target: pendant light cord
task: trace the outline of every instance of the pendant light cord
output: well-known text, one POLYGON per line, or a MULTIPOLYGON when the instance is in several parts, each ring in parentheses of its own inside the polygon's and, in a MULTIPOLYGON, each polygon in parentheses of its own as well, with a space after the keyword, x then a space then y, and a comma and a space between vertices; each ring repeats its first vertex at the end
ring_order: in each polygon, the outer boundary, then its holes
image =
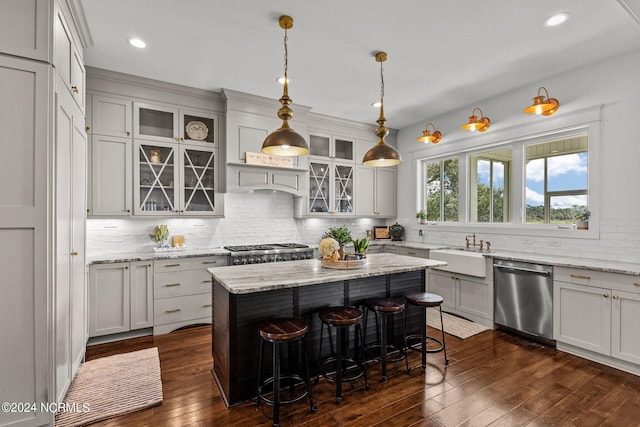
POLYGON ((288 61, 288 32, 286 28, 285 27, 284 46, 284 68, 285 86, 288 82, 287 81, 288 61))
POLYGON ((381 84, 381 104, 383 104, 384 92, 384 81, 383 66, 383 62, 380 62, 380 66, 381 84))

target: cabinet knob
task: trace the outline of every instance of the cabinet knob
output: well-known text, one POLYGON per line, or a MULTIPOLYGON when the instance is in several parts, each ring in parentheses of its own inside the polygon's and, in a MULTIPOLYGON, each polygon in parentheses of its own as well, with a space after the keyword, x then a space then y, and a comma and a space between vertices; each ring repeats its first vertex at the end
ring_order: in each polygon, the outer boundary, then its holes
POLYGON ((605 298, 608 298, 609 296, 609 295, 605 293, 604 295, 603 293, 603 297, 605 298))
POLYGON ((126 209, 126 212, 129 213, 132 211, 130 209, 126 209))
POLYGON ((173 138, 177 141, 180 141, 180 138, 179 137, 175 137, 173 138))
POLYGON ((611 297, 615 300, 618 300, 619 298, 619 296, 618 295, 614 295, 611 297))
POLYGON ((90 126, 86 126, 85 129, 86 131, 90 131, 91 127, 90 129, 90 126))
POLYGON ((74 251, 70 253, 70 255, 75 256, 79 255, 78 254, 78 252, 76 251, 74 251))
POLYGON ((71 86, 71 90, 75 93, 79 93, 78 87, 74 85, 75 86, 71 86))
POLYGON ((131 132, 127 130, 126 133, 127 136, 130 136, 131 134, 131 132))
POLYGON ((130 268, 127 266, 125 266, 124 269, 127 270, 130 268))
POLYGON ((89 213, 90 213, 90 209, 87 209, 86 212, 89 213))

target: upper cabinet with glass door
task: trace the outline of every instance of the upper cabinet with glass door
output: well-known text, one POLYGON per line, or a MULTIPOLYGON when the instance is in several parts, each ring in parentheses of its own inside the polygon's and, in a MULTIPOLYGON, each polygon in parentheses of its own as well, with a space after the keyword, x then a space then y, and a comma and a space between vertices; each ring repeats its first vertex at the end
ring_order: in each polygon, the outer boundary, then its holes
POLYGON ((311 215, 337 214, 350 216, 354 214, 353 198, 355 167, 354 158, 354 142, 346 139, 324 135, 310 135, 309 139, 310 151, 308 163, 309 179, 308 194, 306 212, 311 215))
POLYGON ((176 142, 186 142, 206 146, 217 146, 218 132, 218 117, 211 113, 204 111, 185 109, 175 107, 134 102, 134 138, 141 139, 150 139, 155 141, 176 142))

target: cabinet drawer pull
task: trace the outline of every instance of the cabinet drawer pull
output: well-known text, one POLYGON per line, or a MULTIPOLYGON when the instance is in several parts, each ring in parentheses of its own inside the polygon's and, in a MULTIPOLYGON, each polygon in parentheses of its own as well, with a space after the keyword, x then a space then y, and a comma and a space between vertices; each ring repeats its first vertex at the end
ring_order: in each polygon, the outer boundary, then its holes
POLYGON ((179 312, 182 310, 178 308, 179 309, 166 310, 166 313, 172 313, 179 312))
POLYGON ((416 253, 414 252, 407 252, 408 255, 416 255, 416 253))
POLYGON ((585 279, 591 279, 591 277, 586 275, 570 274, 570 277, 574 278, 585 279))
POLYGON ((206 304, 202 306, 205 308, 212 307, 212 304, 206 304))
POLYGON ((171 267, 178 267, 181 265, 178 263, 176 264, 167 264, 164 266, 168 268, 171 267))
POLYGON ((204 265, 211 264, 215 264, 218 262, 216 261, 203 261, 202 264, 206 264, 204 265))
POLYGON ((70 253, 70 255, 75 256, 79 255, 78 254, 78 251, 74 251, 70 253))
POLYGON ((611 297, 615 300, 618 300, 619 298, 619 296, 618 295, 614 295, 611 297))
POLYGON ((211 283, 211 282, 210 278, 209 280, 203 280, 202 283, 211 283))
POLYGON ((603 297, 605 298, 608 298, 609 296, 609 295, 605 293, 604 295, 603 293, 603 297))
POLYGON ((172 283, 170 284, 166 284, 165 286, 167 287, 171 287, 180 286, 180 283, 172 283))
POLYGON ((71 86, 72 91, 75 93, 79 93, 78 87, 74 85, 75 86, 71 86))
POLYGON ((640 282, 636 282, 635 281, 634 286, 636 286, 640 287, 640 282))

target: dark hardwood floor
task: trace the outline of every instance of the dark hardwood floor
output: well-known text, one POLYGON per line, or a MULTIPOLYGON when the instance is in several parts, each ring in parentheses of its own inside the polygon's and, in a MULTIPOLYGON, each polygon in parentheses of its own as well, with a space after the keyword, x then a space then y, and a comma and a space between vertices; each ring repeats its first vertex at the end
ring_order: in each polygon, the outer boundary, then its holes
MULTIPOLYGON (((555 350, 500 331, 487 331, 464 340, 447 335, 447 347, 450 363, 445 369, 442 353, 430 354, 427 372, 415 367, 409 375, 403 369, 404 363, 392 364, 387 382, 380 383, 379 363, 369 364, 371 390, 365 391, 361 381, 345 386, 344 400, 339 406, 335 402, 333 385, 323 380, 312 390, 318 411, 310 414, 306 401, 281 408, 281 426, 459 426, 561 426, 640 426, 640 377, 555 350)), ((162 405, 95 424, 94 426, 235 426, 271 425, 271 408, 263 404, 258 409, 251 402, 226 410, 211 374, 211 327, 204 326, 153 337, 147 337, 87 347, 87 360, 157 346, 160 354, 164 399, 162 405)), ((410 366, 419 366, 419 353, 410 352, 410 366)))

